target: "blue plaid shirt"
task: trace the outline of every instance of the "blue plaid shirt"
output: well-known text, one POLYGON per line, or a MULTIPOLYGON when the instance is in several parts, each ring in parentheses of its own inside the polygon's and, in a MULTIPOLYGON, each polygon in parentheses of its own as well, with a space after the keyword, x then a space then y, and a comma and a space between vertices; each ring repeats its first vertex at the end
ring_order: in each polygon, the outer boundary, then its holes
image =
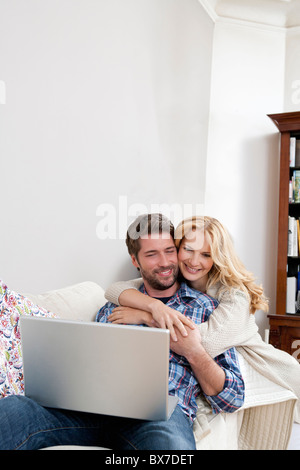
MULTIPOLYGON (((196 398, 201 392, 204 395, 212 407, 213 413, 226 412, 234 412, 243 405, 244 399, 244 383, 242 378, 236 353, 233 347, 215 358, 216 363, 224 370, 226 376, 223 390, 217 396, 208 396, 203 393, 197 380, 188 362, 185 358, 170 351, 169 362, 169 394, 177 396, 179 400, 178 404, 186 415, 193 421, 196 416, 197 407, 196 398)), ((210 315, 217 306, 218 302, 207 295, 188 287, 186 283, 182 283, 177 293, 168 300, 167 305, 192 319, 197 324, 207 321, 210 315)), ((108 301, 99 311, 96 317, 96 321, 101 322, 108 322, 107 318, 112 312, 116 305, 108 301)), ((144 285, 141 285, 140 291, 147 294, 144 285)))

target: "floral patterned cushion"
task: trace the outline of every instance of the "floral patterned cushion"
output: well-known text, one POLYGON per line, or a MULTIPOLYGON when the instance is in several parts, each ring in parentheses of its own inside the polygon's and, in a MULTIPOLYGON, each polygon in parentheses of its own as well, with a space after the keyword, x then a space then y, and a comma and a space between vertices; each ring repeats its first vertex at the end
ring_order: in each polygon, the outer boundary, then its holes
POLYGON ((10 395, 24 395, 23 365, 22 358, 19 319, 21 315, 41 316, 51 318, 58 316, 36 305, 26 297, 11 290, 6 286, 4 282, 0 280, 0 399, 10 395))

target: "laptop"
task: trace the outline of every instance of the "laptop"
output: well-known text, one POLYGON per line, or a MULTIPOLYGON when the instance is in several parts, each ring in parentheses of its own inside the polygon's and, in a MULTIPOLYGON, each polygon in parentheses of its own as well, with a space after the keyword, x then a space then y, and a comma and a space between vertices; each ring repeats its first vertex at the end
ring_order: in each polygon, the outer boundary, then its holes
POLYGON ((48 407, 147 420, 167 420, 171 415, 178 401, 178 397, 168 396, 169 358, 169 331, 155 328, 87 322, 73 321, 26 316, 20 318, 25 391, 25 395, 42 405, 48 407))

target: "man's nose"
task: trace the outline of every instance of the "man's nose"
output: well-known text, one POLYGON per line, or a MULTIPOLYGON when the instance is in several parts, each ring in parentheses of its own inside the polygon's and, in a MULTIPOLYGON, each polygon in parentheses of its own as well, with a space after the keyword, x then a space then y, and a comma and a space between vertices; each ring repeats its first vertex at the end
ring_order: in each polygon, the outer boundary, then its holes
POLYGON ((159 262, 160 266, 165 267, 169 265, 169 260, 166 254, 165 253, 161 253, 160 255, 159 262))

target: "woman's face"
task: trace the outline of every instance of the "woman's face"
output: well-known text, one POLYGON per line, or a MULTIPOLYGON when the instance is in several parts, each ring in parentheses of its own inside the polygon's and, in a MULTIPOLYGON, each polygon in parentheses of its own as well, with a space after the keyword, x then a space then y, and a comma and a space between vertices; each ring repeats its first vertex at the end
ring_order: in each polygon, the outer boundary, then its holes
POLYGON ((208 274, 213 265, 213 260, 212 262, 210 245, 206 235, 203 230, 197 230, 194 232, 190 232, 182 241, 178 253, 179 268, 183 276, 193 288, 205 292, 208 279, 208 274))

